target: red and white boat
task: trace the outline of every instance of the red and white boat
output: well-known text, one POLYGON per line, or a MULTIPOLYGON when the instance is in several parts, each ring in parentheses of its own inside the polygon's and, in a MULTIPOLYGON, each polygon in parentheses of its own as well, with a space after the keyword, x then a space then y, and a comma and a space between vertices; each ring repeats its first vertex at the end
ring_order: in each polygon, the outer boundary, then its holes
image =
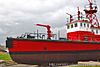
POLYGON ((70 20, 66 25, 66 39, 59 38, 59 40, 52 40, 52 35, 50 30, 50 26, 48 25, 37 24, 38 26, 42 26, 47 28, 48 35, 47 39, 43 38, 46 36, 44 34, 40 33, 28 33, 20 37, 15 38, 9 37, 8 37, 6 41, 6 45, 8 48, 10 55, 14 61, 18 63, 33 64, 41 64, 58 63, 77 63, 79 61, 95 61, 100 60, 100 28, 98 20, 96 16, 97 11, 97 7, 94 3, 89 0, 89 4, 84 10, 86 14, 85 18, 84 16, 83 18, 82 14, 78 8, 77 17, 75 20, 71 14, 66 13, 69 15, 70 15, 70 20))

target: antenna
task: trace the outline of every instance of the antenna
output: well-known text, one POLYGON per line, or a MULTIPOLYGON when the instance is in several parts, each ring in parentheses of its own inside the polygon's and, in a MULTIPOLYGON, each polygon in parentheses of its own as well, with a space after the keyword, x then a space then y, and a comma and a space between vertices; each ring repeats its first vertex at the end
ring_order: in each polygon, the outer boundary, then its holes
POLYGON ((77 7, 78 9, 78 20, 80 20, 80 12, 79 7, 77 7))

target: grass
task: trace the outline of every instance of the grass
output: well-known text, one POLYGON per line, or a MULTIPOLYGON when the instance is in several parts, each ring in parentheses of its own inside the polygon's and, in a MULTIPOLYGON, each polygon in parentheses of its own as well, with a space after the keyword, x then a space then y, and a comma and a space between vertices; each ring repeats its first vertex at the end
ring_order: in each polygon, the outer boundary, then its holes
POLYGON ((11 60, 11 59, 10 55, 6 53, 2 53, 1 55, 0 53, 0 60, 11 60))

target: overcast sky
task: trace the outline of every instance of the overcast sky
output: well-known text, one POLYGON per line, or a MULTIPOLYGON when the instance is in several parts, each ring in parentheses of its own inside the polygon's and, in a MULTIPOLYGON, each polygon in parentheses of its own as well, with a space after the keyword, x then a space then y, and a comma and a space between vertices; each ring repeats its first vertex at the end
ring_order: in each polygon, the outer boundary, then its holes
MULTIPOLYGON (((58 29, 59 30, 65 35, 66 30, 65 29, 65 25, 67 20, 65 19, 69 16, 66 15, 66 13, 70 13, 74 15, 75 14, 77 10, 77 6, 79 6, 81 11, 84 9, 84 5, 88 3, 88 0, 0 0, 0 43, 4 43, 6 39, 7 36, 17 36, 23 34, 21 33, 30 32, 36 31, 36 29, 39 29, 40 32, 41 30, 42 29, 42 31, 47 29, 36 27, 34 24, 40 23, 43 24, 47 24, 51 25, 53 33, 56 33, 58 29)), ((100 0, 97 0, 98 7, 100 7, 100 0)), ((100 12, 98 8, 99 13, 98 11, 98 16, 100 15, 99 12, 100 12)))

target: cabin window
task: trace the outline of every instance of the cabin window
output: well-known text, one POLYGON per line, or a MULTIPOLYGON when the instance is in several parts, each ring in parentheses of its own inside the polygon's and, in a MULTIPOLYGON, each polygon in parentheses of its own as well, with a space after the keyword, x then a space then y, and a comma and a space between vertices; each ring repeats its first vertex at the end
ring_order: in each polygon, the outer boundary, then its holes
POLYGON ((80 23, 81 28, 82 27, 82 23, 80 23))
POLYGON ((73 28, 73 24, 72 23, 71 28, 73 28))
POLYGON ((75 27, 77 27, 77 23, 75 23, 75 27))
POLYGON ((86 27, 86 24, 84 22, 84 27, 86 27))
POLYGON ((89 24, 87 24, 88 29, 89 28, 89 24))
POLYGON ((98 30, 96 30, 97 35, 98 34, 98 30))
POLYGON ((67 28, 68 30, 70 26, 68 24, 67 28))
POLYGON ((91 31, 94 33, 94 30, 91 31))

